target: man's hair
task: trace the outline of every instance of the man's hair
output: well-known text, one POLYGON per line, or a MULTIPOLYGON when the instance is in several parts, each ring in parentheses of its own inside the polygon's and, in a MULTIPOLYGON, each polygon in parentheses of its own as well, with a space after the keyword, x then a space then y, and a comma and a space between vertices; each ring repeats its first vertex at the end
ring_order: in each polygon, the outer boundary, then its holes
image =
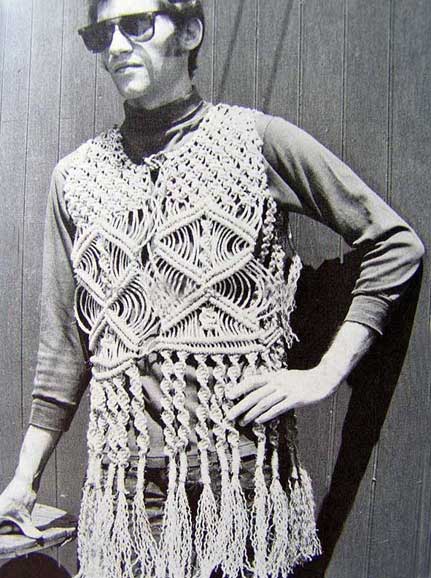
MULTIPOLYGON (((201 0, 159 0, 161 9, 166 9, 175 23, 179 27, 189 20, 195 18, 199 19, 202 23, 205 33, 205 18, 201 0)), ((87 0, 88 4, 88 15, 90 23, 93 24, 97 21, 97 13, 99 5, 103 4, 107 0, 87 0)), ((197 67, 197 58, 202 42, 198 46, 190 52, 188 64, 188 69, 190 77, 192 77, 197 67)))

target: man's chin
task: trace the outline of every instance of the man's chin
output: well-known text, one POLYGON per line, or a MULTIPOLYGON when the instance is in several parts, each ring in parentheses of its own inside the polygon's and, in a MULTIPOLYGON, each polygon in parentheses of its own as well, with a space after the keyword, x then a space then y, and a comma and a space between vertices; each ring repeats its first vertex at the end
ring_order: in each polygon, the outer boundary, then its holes
POLYGON ((115 79, 115 83, 120 94, 125 100, 146 99, 150 94, 150 88, 148 84, 134 82, 133 80, 127 81, 127 79, 115 79))

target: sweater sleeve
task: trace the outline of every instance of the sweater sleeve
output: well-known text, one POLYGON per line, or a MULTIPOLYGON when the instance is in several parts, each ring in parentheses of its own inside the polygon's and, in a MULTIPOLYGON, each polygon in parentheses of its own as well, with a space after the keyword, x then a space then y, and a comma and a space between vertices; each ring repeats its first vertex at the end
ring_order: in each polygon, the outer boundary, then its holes
POLYGON ((54 170, 49 193, 46 216, 44 241, 40 336, 36 371, 34 383, 30 424, 50 430, 67 431, 89 380, 88 359, 85 339, 79 330, 74 315, 74 300, 75 286, 71 258, 74 230, 65 205, 63 191, 69 161, 67 156, 54 170))
POLYGON ((264 115, 257 121, 257 129, 263 140, 263 153, 266 160, 270 188, 277 201, 288 210, 306 215, 325 224, 341 235, 351 247, 362 249, 363 255, 360 271, 352 295, 352 303, 345 319, 367 325, 381 334, 387 321, 391 307, 399 298, 417 269, 424 252, 423 244, 408 224, 398 215, 343 162, 304 131, 280 118, 264 115))

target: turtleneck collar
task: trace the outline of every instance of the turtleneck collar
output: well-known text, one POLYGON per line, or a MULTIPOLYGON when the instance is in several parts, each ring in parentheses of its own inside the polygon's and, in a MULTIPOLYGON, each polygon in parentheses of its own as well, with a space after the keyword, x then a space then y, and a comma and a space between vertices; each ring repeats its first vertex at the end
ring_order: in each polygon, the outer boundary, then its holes
POLYGON ((154 109, 135 108, 126 101, 124 105, 125 119, 120 129, 122 137, 124 150, 133 162, 140 164, 143 158, 173 148, 183 137, 196 128, 203 115, 206 107, 204 102, 195 88, 185 97, 154 109))
POLYGON ((203 101, 195 87, 193 87, 192 91, 186 96, 154 109, 149 109, 133 107, 127 100, 124 104, 125 120, 121 129, 123 133, 147 133, 162 132, 170 129, 176 124, 184 121, 202 105, 203 101))

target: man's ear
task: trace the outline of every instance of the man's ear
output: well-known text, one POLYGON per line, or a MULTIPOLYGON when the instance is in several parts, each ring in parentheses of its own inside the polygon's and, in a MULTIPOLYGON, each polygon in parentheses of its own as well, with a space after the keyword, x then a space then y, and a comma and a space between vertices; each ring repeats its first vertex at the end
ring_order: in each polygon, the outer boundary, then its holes
POLYGON ((179 35, 179 40, 182 48, 187 51, 191 51, 198 47, 202 43, 203 37, 203 25, 202 21, 198 18, 190 18, 185 22, 181 28, 179 35))

